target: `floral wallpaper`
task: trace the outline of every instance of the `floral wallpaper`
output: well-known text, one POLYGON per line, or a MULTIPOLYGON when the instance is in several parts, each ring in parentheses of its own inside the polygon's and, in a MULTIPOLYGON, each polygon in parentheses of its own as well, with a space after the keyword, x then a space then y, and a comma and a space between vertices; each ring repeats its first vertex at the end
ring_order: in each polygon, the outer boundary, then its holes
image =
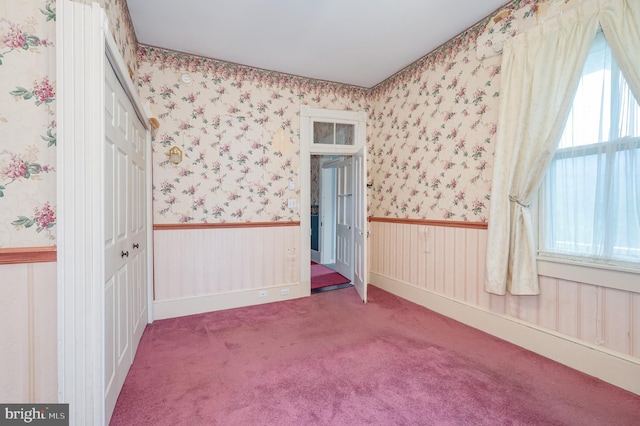
POLYGON ((56 142, 55 99, 55 1, 49 0, 34 3, 29 8, 22 2, 3 2, 0 6, 0 117, 0 219, 0 247, 30 246, 44 246, 54 244, 56 219, 55 198, 55 152, 56 142))
POLYGON ((130 76, 134 82, 137 81, 137 55, 138 43, 133 24, 130 15, 127 4, 125 0, 101 0, 97 1, 104 10, 109 21, 110 31, 123 57, 125 63, 129 69, 130 76))
POLYGON ((298 190, 288 190, 289 180, 299 187, 297 171, 299 151, 298 111, 301 104, 325 108, 364 110, 368 112, 369 189, 369 216, 487 222, 499 92, 500 62, 499 49, 493 42, 511 36, 535 23, 538 1, 522 0, 509 3, 498 20, 490 17, 371 89, 366 89, 306 79, 145 46, 139 49, 140 93, 151 105, 162 126, 154 139, 154 223, 265 221, 299 220, 298 209, 287 208, 287 199, 298 199, 298 190), (175 145, 184 151, 184 161, 177 166, 168 162, 167 151, 175 145), (181 82, 181 74, 189 74, 193 81, 189 84, 181 82))
POLYGON ((368 126, 373 144, 369 158, 370 181, 373 185, 369 195, 370 214, 376 216, 440 220, 445 219, 483 222, 487 220, 488 197, 492 172, 491 161, 496 124, 500 58, 496 57, 481 63, 476 62, 473 44, 466 44, 460 51, 441 61, 431 64, 424 72, 415 72, 408 81, 407 76, 386 91, 377 95, 372 105, 368 126))
MULTIPOLYGON (((56 82, 55 67, 56 45, 55 29, 56 23, 56 0, 0 1, 0 136, 0 216, 0 248, 56 245, 56 147, 58 142, 56 135, 56 82)), ((101 0, 110 21, 112 33, 135 79, 137 42, 125 0, 101 0)))
POLYGON ((191 223, 299 221, 299 208, 288 208, 288 200, 294 199, 299 206, 299 112, 301 104, 321 108, 368 110, 366 89, 311 80, 144 46, 139 49, 139 89, 143 102, 149 102, 152 112, 158 117, 160 127, 153 141, 153 175, 154 223, 191 223), (168 161, 167 152, 174 145, 183 151, 182 163, 175 165, 168 161), (186 73, 193 81, 186 83, 181 79, 186 73), (296 189, 288 189, 291 181, 296 189))
POLYGON ((310 202, 312 214, 317 214, 318 207, 320 199, 320 165, 322 156, 316 155, 311 155, 310 162, 310 202))
MULTIPOLYGON (((484 34, 491 17, 484 22, 468 30, 371 90, 370 97, 371 109, 368 123, 369 143, 369 212, 370 216, 419 219, 487 222, 492 172, 492 162, 497 124, 501 56, 495 55, 477 55, 478 37, 484 34)), ((523 28, 535 17, 536 3, 528 0, 508 5, 515 9, 493 29, 487 31, 512 34, 516 22, 525 22, 519 27, 523 28)), ((485 37, 479 41, 490 44, 492 37, 485 37)))
MULTIPOLYGON (((157 223, 299 220, 298 209, 288 209, 287 199, 299 200, 298 156, 299 148, 298 114, 300 105, 368 111, 369 188, 369 215, 377 216, 486 221, 499 91, 499 56, 491 32, 511 36, 532 24, 542 9, 547 15, 578 0, 515 0, 504 7, 509 10, 498 23, 490 17, 370 90, 303 78, 138 45, 125 0, 99 0, 109 17, 111 30, 142 96, 161 120, 161 127, 154 140, 154 218, 157 223), (174 144, 184 150, 183 162, 176 166, 167 162, 166 153, 174 144), (180 78, 185 72, 193 78, 192 84, 183 83, 180 78), (289 181, 294 181, 295 190, 289 190, 289 181)), ((0 236, 0 247, 55 245, 56 234, 55 154, 56 150, 55 0, 29 0, 0 3, 0 236)))

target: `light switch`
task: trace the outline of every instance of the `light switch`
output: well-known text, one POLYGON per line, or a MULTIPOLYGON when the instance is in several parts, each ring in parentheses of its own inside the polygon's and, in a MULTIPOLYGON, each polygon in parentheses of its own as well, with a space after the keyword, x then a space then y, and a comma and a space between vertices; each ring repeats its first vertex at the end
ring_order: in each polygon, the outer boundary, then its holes
POLYGON ((294 181, 290 180, 289 183, 289 190, 293 190, 295 189, 295 185, 294 181))
POLYGON ((297 207, 297 203, 295 199, 289 199, 288 202, 288 208, 292 209, 297 207))

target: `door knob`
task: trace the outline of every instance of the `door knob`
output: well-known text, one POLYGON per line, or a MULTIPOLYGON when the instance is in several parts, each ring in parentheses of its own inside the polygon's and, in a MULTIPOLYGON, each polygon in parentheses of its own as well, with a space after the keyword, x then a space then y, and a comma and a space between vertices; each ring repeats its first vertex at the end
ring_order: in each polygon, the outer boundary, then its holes
POLYGON ((135 249, 139 248, 139 244, 138 243, 134 243, 133 246, 134 250, 135 249))
POLYGON ((127 250, 126 252, 124 251, 121 252, 121 256, 123 259, 126 255, 127 258, 129 256, 129 252, 127 250))

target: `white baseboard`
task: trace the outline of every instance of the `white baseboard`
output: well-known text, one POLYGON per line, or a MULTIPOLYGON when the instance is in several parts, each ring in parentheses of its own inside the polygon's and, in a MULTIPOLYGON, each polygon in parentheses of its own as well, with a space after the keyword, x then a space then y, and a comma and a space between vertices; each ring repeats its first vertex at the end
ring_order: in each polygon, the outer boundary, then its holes
POLYGON ((216 294, 166 300, 155 300, 153 303, 153 319, 158 320, 215 311, 242 307, 287 300, 298 298, 306 295, 301 291, 299 283, 294 283, 264 288, 247 290, 216 294), (263 292, 267 294, 262 296, 263 292))
POLYGON ((596 346, 514 318, 492 312, 477 306, 456 300, 374 272, 369 272, 370 283, 384 290, 465 324, 524 348, 572 368, 634 393, 640 394, 640 359, 611 351, 605 348, 596 346))

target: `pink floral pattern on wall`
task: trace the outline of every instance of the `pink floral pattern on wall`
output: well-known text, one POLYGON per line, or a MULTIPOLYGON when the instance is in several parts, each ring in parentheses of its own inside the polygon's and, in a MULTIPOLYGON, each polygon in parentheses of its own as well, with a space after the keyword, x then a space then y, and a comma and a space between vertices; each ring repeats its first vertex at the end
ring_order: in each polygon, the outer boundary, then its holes
MULTIPOLYGON (((145 46, 139 49, 140 91, 160 120, 161 128, 154 141, 154 222, 161 223, 298 220, 298 210, 286 208, 286 200, 298 196, 287 188, 292 179, 298 189, 299 143, 299 105, 339 109, 363 110, 368 112, 368 148, 369 214, 373 216, 483 222, 487 221, 499 92, 500 56, 478 60, 476 53, 477 40, 491 17, 480 23, 375 87, 368 89, 317 81, 145 46), (186 154, 179 166, 170 165, 166 156, 168 148, 178 145, 186 154), (274 138, 280 130, 287 135, 287 149, 274 143, 274 138), (189 86, 180 81, 181 73, 188 73, 195 80, 189 86)), ((519 21, 535 19, 536 0, 519 0, 506 6, 516 10, 519 21)))
POLYGON ((385 93, 380 93, 373 105, 368 124, 370 137, 374 142, 370 148, 369 169, 371 187, 369 191, 369 212, 372 216, 483 222, 487 220, 488 195, 490 191, 491 165, 494 137, 496 129, 499 73, 499 59, 480 64, 473 60, 473 50, 471 46, 442 63, 433 65, 428 72, 416 73, 410 81, 402 81, 385 93))
MULTIPOLYGON (((372 89, 370 96, 371 109, 368 122, 369 152, 369 215, 381 217, 482 222, 487 222, 498 107, 501 56, 479 59, 476 50, 478 38, 492 17, 488 18, 372 89)), ((515 9, 514 16, 525 23, 521 28, 535 20, 536 0, 513 1, 508 7, 515 9)))
MULTIPOLYGON (((3 14, 0 18, 0 135, 0 232, 0 247, 46 246, 55 244, 56 234, 56 172, 54 167, 57 142, 56 127, 55 23, 56 19, 56 0, 26 0, 3 3, 3 14)), ((101 0, 100 4, 104 7, 111 23, 111 32, 135 78, 136 66, 137 42, 125 0, 101 0)))
MULTIPOLYGON (((99 0, 109 18, 111 31, 142 94, 161 118, 162 126, 154 142, 154 206, 156 223, 297 220, 299 210, 286 208, 286 199, 298 197, 298 190, 287 189, 290 178, 298 189, 299 145, 298 113, 300 105, 368 112, 369 183, 369 214, 377 216, 486 221, 499 88, 499 57, 480 60, 474 57, 476 40, 489 18, 370 90, 329 83, 145 47, 139 48, 125 0, 99 0), (166 152, 173 144, 185 149, 184 161, 177 167, 167 163, 166 152), (191 86, 180 82, 180 74, 187 72, 195 79, 191 86)), ((34 246, 55 244, 56 216, 55 153, 57 143, 55 105, 55 0, 27 0, 5 3, 0 23, 0 242, 0 247, 34 246)), ((517 0, 509 3, 520 30, 535 20, 538 0, 517 0)), ((500 29, 513 32, 507 20, 500 29)))
POLYGON ((319 205, 320 197, 320 167, 322 156, 312 155, 310 161, 310 204, 312 207, 312 215, 314 210, 317 212, 317 206, 319 205))
POLYGON ((154 184, 154 223, 187 223, 299 221, 299 208, 292 209, 287 206, 288 199, 295 199, 299 207, 299 112, 301 104, 324 108, 363 110, 367 108, 364 89, 348 86, 315 81, 143 46, 139 52, 139 88, 143 102, 148 101, 160 122, 160 128, 153 142, 154 184), (172 165, 166 156, 171 146, 178 146, 184 153, 180 165, 172 165), (188 73, 194 82, 185 85, 180 79, 183 73, 188 73), (289 190, 289 181, 294 181, 295 190, 289 190))
POLYGON ((56 145, 54 64, 51 60, 55 54, 55 1, 48 0, 36 2, 16 2, 5 5, 7 12, 6 17, 0 18, 0 133, 4 136, 0 140, 0 247, 54 244, 56 219, 55 206, 55 150, 56 145))
POLYGON ((99 3, 105 11, 109 22, 111 32, 127 67, 129 68, 130 76, 133 82, 137 82, 137 55, 138 43, 133 24, 130 15, 127 4, 125 0, 99 0, 99 3))

